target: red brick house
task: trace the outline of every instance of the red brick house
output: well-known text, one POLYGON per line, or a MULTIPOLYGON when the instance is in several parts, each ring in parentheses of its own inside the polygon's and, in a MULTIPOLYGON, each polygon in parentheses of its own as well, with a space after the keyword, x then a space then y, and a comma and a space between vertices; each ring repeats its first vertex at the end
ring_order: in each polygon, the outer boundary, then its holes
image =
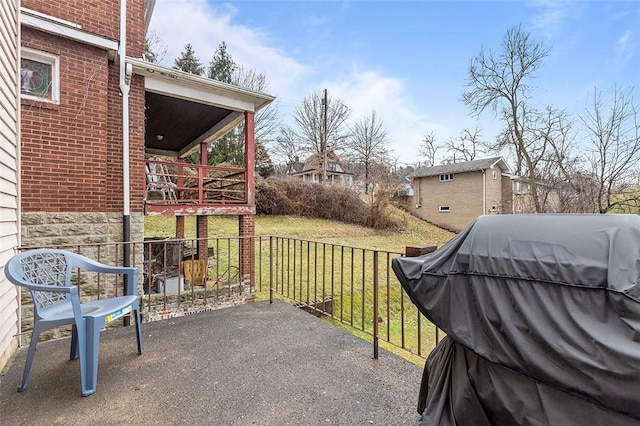
MULTIPOLYGON (((55 1, 22 0, 21 23, 21 189, 22 246, 29 246, 140 241, 143 237, 143 218, 146 213, 176 216, 178 237, 182 237, 185 215, 197 215, 198 236, 207 236, 207 214, 239 216, 239 235, 253 235, 255 207, 254 198, 254 113, 271 102, 273 97, 142 61, 145 32, 153 10, 154 0, 55 1), (182 159, 195 150, 205 151, 207 146, 241 122, 245 124, 245 165, 235 168, 188 164, 182 159), (150 173, 150 167, 163 167, 166 186, 158 188, 158 172, 150 173), (173 194, 173 199, 151 197, 158 190, 173 194)), ((252 275, 250 239, 243 250, 243 275, 252 275)))

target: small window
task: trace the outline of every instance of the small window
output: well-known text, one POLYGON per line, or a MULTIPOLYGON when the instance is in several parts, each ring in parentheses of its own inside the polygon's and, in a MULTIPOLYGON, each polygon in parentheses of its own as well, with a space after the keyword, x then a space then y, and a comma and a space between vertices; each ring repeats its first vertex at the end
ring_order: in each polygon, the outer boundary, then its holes
POLYGON ((31 49, 23 48, 21 52, 20 87, 22 97, 28 99, 32 99, 45 102, 59 103, 59 57, 54 55, 49 54, 31 49))
POLYGON ((491 212, 497 212, 498 208, 497 210, 497 205, 492 205, 490 209, 491 212))
POLYGON ((450 211, 450 207, 448 206, 439 206, 439 212, 448 212, 450 211))
POLYGON ((492 172, 492 176, 493 180, 497 180, 498 173, 496 172, 498 171, 493 170, 492 172))
POLYGON ((454 175, 452 174, 441 174, 439 177, 440 182, 444 182, 451 181, 454 179, 454 175))

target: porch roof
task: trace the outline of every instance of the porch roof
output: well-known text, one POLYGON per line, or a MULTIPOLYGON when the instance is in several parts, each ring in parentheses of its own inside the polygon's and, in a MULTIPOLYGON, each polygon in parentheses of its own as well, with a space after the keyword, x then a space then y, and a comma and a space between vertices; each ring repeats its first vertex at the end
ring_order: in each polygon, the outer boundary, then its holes
POLYGON ((124 424, 133 422, 143 425, 171 424, 220 425, 345 424, 365 425, 416 424, 419 419, 416 409, 422 369, 389 352, 381 350, 379 360, 371 359, 371 344, 284 302, 260 302, 145 324, 142 328, 144 353, 138 357, 135 345, 134 330, 127 328, 110 329, 102 333, 97 393, 89 397, 81 397, 78 362, 68 360, 69 339, 39 343, 28 388, 23 394, 15 392, 21 377, 26 348, 22 350, 0 380, 0 418, 7 424, 124 424))
POLYGON ((243 120, 245 112, 256 112, 276 99, 270 95, 253 91, 200 76, 150 63, 140 59, 127 57, 126 62, 132 66, 132 73, 145 77, 145 101, 146 105, 145 148, 147 153, 175 157, 183 157, 198 147, 201 142, 211 142, 224 135, 243 120))

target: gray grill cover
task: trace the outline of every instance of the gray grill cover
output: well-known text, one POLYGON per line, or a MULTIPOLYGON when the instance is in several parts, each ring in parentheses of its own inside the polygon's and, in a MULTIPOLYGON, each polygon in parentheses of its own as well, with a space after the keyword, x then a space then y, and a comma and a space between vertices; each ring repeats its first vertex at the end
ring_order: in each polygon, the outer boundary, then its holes
POLYGON ((393 261, 393 269, 411 299, 424 315, 448 334, 428 358, 417 408, 422 415, 421 424, 640 424, 640 217, 635 215, 501 215, 482 216, 436 252, 417 258, 398 258, 393 261))

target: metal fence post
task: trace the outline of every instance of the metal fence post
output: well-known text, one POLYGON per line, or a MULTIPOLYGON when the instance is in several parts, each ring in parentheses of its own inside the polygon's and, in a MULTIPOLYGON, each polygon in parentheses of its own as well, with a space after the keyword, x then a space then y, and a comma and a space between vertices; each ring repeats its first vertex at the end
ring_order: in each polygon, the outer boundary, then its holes
POLYGON ((273 303, 273 236, 270 236, 269 239, 269 297, 270 303, 273 303))
POLYGON ((378 251, 374 251, 373 254, 373 358, 378 360, 379 344, 379 324, 378 320, 379 316, 379 288, 378 265, 378 251))

